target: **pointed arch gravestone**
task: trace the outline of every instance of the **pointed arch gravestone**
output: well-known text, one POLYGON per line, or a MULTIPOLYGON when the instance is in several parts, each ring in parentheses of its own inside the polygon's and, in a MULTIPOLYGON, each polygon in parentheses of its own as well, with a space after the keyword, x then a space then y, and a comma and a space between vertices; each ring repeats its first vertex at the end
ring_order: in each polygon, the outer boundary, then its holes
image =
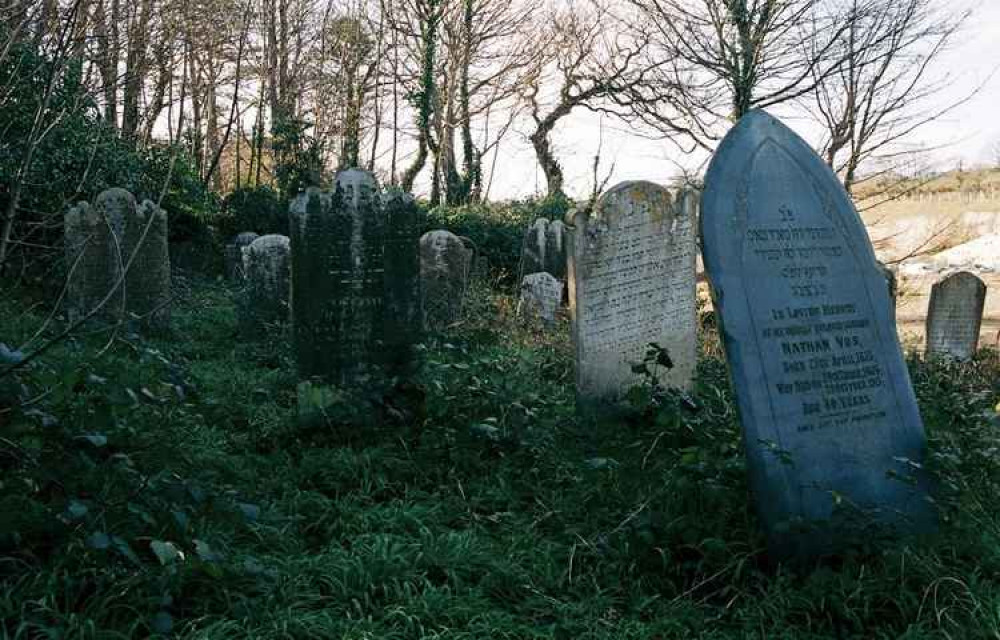
POLYGON ((387 368, 402 366, 421 330, 417 263, 416 210, 412 200, 398 195, 382 195, 372 173, 351 168, 337 174, 332 192, 311 187, 291 204, 292 310, 295 349, 300 382, 298 390, 300 419, 307 422, 324 417, 325 411, 338 397, 338 388, 362 388, 387 368))
POLYGON ((626 182, 615 187, 602 196, 591 209, 579 210, 573 217, 569 247, 569 294, 575 352, 578 406, 585 411, 616 402, 644 378, 632 368, 642 362, 652 342, 667 350, 673 362, 673 369, 658 368, 656 374, 662 386, 690 389, 697 360, 697 338, 695 272, 697 200, 693 192, 683 191, 674 196, 664 188, 648 182, 626 182))
POLYGON ((966 271, 950 275, 932 286, 926 322, 926 353, 931 356, 944 356, 961 360, 972 359, 978 348, 987 291, 987 286, 978 276, 966 271))
POLYGON ((749 112, 721 143, 709 167, 702 204, 703 255, 716 306, 743 429, 751 487, 772 555, 781 558, 800 558, 835 551, 852 542, 931 528, 935 519, 928 501, 928 482, 921 469, 925 444, 924 430, 895 330, 886 281, 859 215, 834 174, 802 139, 764 111, 749 112))
POLYGON ((245 275, 244 285, 239 296, 239 324, 241 336, 254 340, 266 335, 271 327, 287 323, 289 319, 289 306, 291 266, 290 241, 286 236, 274 234, 259 237, 242 251, 243 266, 240 271, 245 275))

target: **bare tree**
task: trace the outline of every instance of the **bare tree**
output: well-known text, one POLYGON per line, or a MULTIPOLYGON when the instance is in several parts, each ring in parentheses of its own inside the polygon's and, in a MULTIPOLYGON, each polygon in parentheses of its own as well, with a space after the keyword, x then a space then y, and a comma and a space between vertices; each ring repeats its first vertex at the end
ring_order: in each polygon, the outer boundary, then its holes
POLYGON ((934 76, 934 65, 970 14, 937 10, 932 0, 839 0, 839 10, 847 27, 838 35, 832 55, 844 61, 834 72, 822 76, 814 70, 811 112, 824 127, 826 134, 822 150, 827 163, 841 175, 845 187, 850 193, 858 181, 858 169, 866 161, 898 155, 906 150, 898 145, 919 128, 934 121, 971 98, 975 91, 945 104, 934 103, 935 96, 952 81, 950 75, 934 76))

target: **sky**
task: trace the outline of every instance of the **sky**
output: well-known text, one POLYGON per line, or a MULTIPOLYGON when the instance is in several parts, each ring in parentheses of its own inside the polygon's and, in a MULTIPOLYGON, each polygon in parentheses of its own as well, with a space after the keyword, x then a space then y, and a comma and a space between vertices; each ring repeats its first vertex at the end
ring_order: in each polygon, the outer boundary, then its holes
MULTIPOLYGON (((973 99, 937 121, 915 132, 907 142, 933 149, 930 160, 937 169, 951 169, 961 164, 967 167, 994 161, 993 145, 1000 144, 1000 52, 1000 0, 934 0, 953 12, 971 8, 974 14, 937 63, 936 76, 948 75, 948 83, 936 99, 941 106, 956 102, 979 86, 985 85, 973 99)), ((579 110, 570 115, 554 134, 553 142, 564 167, 569 195, 578 197, 588 195, 593 187, 593 160, 600 142, 602 161, 601 180, 611 171, 609 186, 625 180, 647 180, 665 184, 678 175, 678 165, 694 169, 704 161, 704 157, 686 157, 669 142, 651 141, 638 135, 620 122, 579 110)), ((491 199, 519 198, 545 192, 545 183, 525 136, 526 130, 508 135, 500 150, 490 194, 491 199)), ((786 122, 808 140, 816 141, 816 131, 807 121, 796 119, 786 122)), ((487 172, 492 158, 487 158, 487 172)))

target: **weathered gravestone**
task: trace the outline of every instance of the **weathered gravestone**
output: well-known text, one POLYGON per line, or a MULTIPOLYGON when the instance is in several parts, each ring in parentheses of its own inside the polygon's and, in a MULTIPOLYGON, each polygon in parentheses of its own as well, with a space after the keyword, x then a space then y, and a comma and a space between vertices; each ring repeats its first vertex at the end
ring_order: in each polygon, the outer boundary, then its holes
POLYGON ((82 202, 68 212, 64 220, 64 229, 67 264, 69 270, 67 304, 71 319, 83 318, 103 303, 97 315, 115 322, 135 315, 147 326, 159 327, 168 324, 170 315, 170 263, 167 239, 167 218, 164 211, 148 200, 137 206, 135 199, 127 190, 115 188, 100 193, 93 207, 82 202), (122 272, 127 266, 128 270, 122 283, 122 272))
POLYGON ((110 222, 104 215, 104 211, 85 202, 81 202, 69 210, 64 220, 65 254, 68 274, 66 308, 71 321, 84 317, 99 307, 103 301, 101 315, 108 317, 121 313, 121 288, 119 283, 121 258, 110 222))
POLYGON ((958 272, 943 279, 932 287, 926 322, 926 350, 929 355, 940 355, 963 360, 969 359, 975 354, 978 347, 987 290, 985 283, 974 274, 967 272, 958 272))
POLYGON ((444 230, 436 230, 424 234, 420 239, 420 272, 422 285, 424 317, 427 327, 434 330, 441 330, 457 322, 460 318, 469 278, 473 253, 458 236, 444 230))
POLYGON ((226 278, 232 282, 241 282, 244 276, 243 268, 244 264, 243 255, 243 251, 253 243, 260 236, 252 232, 243 232, 238 234, 225 246, 224 253, 224 269, 226 278))
POLYGON ((932 527, 934 516, 927 499, 929 485, 921 470, 925 441, 923 427, 895 331, 885 277, 876 262, 869 238, 852 202, 831 171, 802 139, 762 110, 748 113, 722 142, 708 170, 702 206, 703 255, 712 289, 743 427, 751 485, 772 554, 778 557, 802 557, 833 551, 850 542, 932 527))
POLYGON ((580 408, 619 399, 632 387, 645 381, 632 367, 641 362, 652 342, 667 350, 675 366, 671 369, 657 368, 655 373, 663 387, 690 388, 697 359, 695 271, 697 199, 692 192, 680 192, 675 200, 667 190, 651 183, 633 182, 618 185, 602 196, 592 209, 574 214, 569 246, 569 293, 577 371, 577 397, 580 408))
POLYGON ((567 269, 566 265, 567 255, 566 228, 562 221, 550 221, 544 218, 539 218, 525 231, 522 242, 520 272, 521 279, 528 275, 544 272, 549 273, 558 279, 565 280, 567 269))
POLYGON ((522 279, 518 315, 527 319, 539 319, 548 325, 555 322, 557 313, 562 303, 565 284, 550 274, 542 272, 528 275, 522 279))
POLYGON ((420 248, 419 243, 421 224, 419 209, 411 195, 397 189, 392 189, 383 194, 381 202, 385 219, 385 242, 384 255, 385 267, 384 322, 383 340, 385 347, 386 364, 392 367, 405 368, 413 359, 413 347, 421 338, 423 330, 420 271, 420 248))
POLYGON ((166 213, 152 201, 145 200, 137 208, 134 215, 125 218, 124 233, 124 248, 132 261, 126 277, 126 309, 148 326, 161 328, 170 323, 171 282, 167 219, 166 213))
POLYGON ((271 327, 286 323, 289 319, 289 304, 291 267, 290 242, 288 237, 281 235, 265 235, 257 239, 244 250, 242 255, 244 264, 241 270, 245 275, 244 285, 239 295, 239 322, 241 334, 245 337, 253 339, 266 335, 271 327))
POLYGON ((327 407, 339 396, 336 388, 362 388, 377 375, 409 364, 413 344, 421 332, 417 231, 419 225, 417 208, 410 197, 397 193, 381 194, 373 174, 352 168, 338 173, 332 193, 310 188, 291 204, 292 313, 299 377, 299 417, 307 422, 322 417, 327 407))

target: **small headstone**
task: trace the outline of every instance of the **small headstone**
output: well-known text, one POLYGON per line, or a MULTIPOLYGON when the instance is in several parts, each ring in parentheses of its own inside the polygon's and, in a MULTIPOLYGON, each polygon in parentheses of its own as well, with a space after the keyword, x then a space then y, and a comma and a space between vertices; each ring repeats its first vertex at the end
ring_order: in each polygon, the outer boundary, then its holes
POLYGON ((142 323, 148 326, 161 328, 170 323, 171 282, 167 218, 166 212, 147 199, 137 207, 135 214, 126 218, 124 229, 124 244, 127 256, 134 256, 126 278, 126 305, 129 312, 140 319, 142 323))
POLYGON ((614 187, 597 201, 592 211, 582 210, 574 215, 569 247, 569 294, 577 368, 577 395, 579 407, 620 399, 630 388, 647 381, 632 368, 643 361, 652 343, 667 350, 674 365, 672 369, 657 368, 656 375, 661 386, 690 389, 697 360, 697 333, 695 271, 697 200, 693 192, 682 191, 674 199, 668 190, 648 182, 627 182, 614 187))
POLYGON ((382 195, 382 205, 386 222, 385 241, 385 327, 383 332, 387 364, 397 368, 403 368, 414 360, 413 347, 421 338, 423 331, 423 321, 420 274, 420 247, 419 243, 421 223, 419 209, 411 195, 393 188, 382 195))
POLYGON ((521 278, 534 273, 546 272, 561 280, 565 279, 567 270, 566 263, 566 226, 560 221, 550 221, 544 218, 539 218, 525 232, 523 237, 520 270, 521 278))
POLYGON ((245 281, 239 297, 239 322, 241 334, 245 337, 253 339, 268 335, 271 328, 289 322, 289 306, 291 266, 290 239, 282 235, 265 235, 257 239, 243 251, 243 266, 240 271, 245 274, 245 281))
POLYGON ((932 287, 926 323, 927 354, 945 356, 961 360, 968 360, 974 356, 978 348, 987 291, 987 286, 980 278, 970 272, 958 272, 936 283, 932 287))
POLYGON ((237 235, 225 246, 224 263, 225 275, 228 281, 238 283, 242 281, 244 276, 243 269, 244 262, 243 257, 243 251, 248 247, 259 237, 258 234, 251 232, 242 232, 237 235))
POLYGON ((539 319, 546 324, 554 323, 563 298, 565 284, 547 272, 530 274, 524 277, 521 284, 521 293, 518 311, 518 315, 527 319, 539 319))
POLYGON ((460 318, 469 279, 473 252, 461 238, 445 230, 436 230, 424 234, 420 239, 420 268, 423 298, 423 307, 426 326, 430 329, 439 331, 457 322, 460 318))
POLYGON ((933 527, 934 517, 928 502, 928 482, 921 469, 926 438, 894 325, 888 288, 861 219, 835 175, 800 137, 762 110, 748 113, 722 142, 708 170, 702 206, 702 236, 704 260, 711 285, 742 424, 752 491, 772 554, 778 557, 805 557, 835 551, 851 543, 933 527))

